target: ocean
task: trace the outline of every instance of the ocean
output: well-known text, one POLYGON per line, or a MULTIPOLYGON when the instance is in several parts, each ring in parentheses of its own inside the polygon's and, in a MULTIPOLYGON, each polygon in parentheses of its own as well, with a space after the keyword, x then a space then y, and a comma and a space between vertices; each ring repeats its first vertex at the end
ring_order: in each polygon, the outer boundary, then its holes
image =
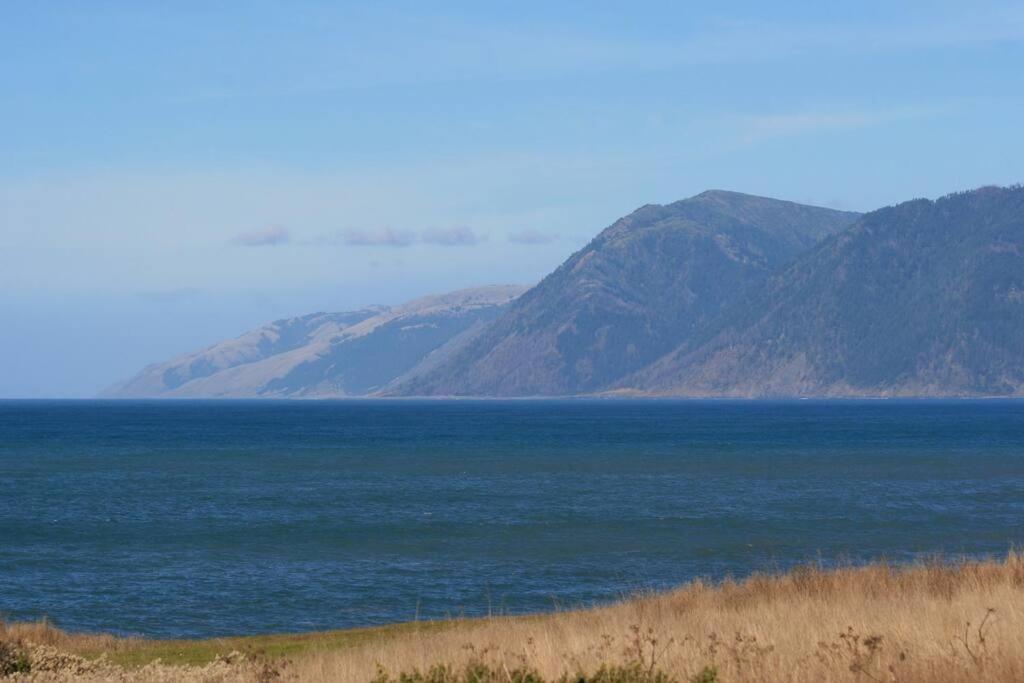
POLYGON ((332 629, 409 620, 564 609, 610 601, 640 590, 667 588, 697 577, 738 577, 810 562, 833 564, 884 558, 900 562, 926 557, 999 556, 1024 541, 1024 401, 695 401, 615 400, 404 401, 0 401, 0 615, 9 620, 48 618, 65 629, 161 637, 191 637, 332 629))

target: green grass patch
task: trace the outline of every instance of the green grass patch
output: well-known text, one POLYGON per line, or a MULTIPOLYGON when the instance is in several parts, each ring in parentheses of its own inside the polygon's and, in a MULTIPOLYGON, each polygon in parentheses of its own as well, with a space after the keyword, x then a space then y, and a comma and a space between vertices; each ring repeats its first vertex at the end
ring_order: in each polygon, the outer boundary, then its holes
POLYGON ((225 655, 233 651, 260 653, 270 658, 289 658, 309 652, 338 650, 375 642, 383 642, 393 638, 412 633, 432 633, 463 626, 468 620, 408 622, 383 626, 308 633, 246 636, 193 640, 153 640, 143 639, 119 642, 117 647, 106 649, 83 649, 78 653, 89 658, 96 658, 105 653, 109 661, 125 667, 140 667, 158 659, 167 664, 178 665, 201 665, 211 662, 219 655, 225 655))

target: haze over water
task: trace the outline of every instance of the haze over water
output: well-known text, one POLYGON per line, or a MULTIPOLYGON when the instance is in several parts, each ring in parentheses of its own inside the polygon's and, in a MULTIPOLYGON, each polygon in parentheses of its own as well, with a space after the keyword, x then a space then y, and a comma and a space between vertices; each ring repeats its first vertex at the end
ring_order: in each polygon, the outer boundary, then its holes
POLYGON ((0 613, 13 620, 48 616, 64 628, 172 637, 327 629, 451 615, 543 610, 610 600, 637 589, 669 587, 697 576, 741 575, 811 561, 906 560, 933 553, 998 556, 1024 539, 1024 403, 1005 401, 949 402, 544 401, 212 402, 0 402, 0 613))

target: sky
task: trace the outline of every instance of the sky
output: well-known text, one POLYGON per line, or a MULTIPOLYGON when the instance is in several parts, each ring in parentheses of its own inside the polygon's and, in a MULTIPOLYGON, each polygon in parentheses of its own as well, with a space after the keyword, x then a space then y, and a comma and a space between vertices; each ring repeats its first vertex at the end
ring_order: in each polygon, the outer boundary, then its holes
POLYGON ((1024 6, 1017 2, 549 2, 72 2, 51 1, 0 6, 0 397, 88 397, 146 365, 291 315, 399 303, 417 296, 484 284, 536 282, 617 218, 644 204, 672 202, 715 187, 858 211, 985 185, 1024 182, 1024 6))

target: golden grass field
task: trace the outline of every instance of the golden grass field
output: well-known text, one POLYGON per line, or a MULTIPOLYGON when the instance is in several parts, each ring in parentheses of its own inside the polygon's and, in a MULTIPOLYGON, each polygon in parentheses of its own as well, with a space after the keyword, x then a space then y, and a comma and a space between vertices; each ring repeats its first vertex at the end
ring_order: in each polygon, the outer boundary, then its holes
POLYGON ((1024 681, 1024 553, 1011 553, 1004 561, 932 563, 901 567, 883 564, 827 570, 810 567, 775 576, 758 574, 742 581, 711 584, 698 581, 669 592, 635 597, 609 606, 532 616, 412 623, 371 629, 200 641, 152 641, 65 633, 45 624, 9 624, 0 631, 0 669, 16 680, 237 681, 512 681, 520 683, 555 680, 636 683, 738 681, 874 681, 925 682, 1024 681))

